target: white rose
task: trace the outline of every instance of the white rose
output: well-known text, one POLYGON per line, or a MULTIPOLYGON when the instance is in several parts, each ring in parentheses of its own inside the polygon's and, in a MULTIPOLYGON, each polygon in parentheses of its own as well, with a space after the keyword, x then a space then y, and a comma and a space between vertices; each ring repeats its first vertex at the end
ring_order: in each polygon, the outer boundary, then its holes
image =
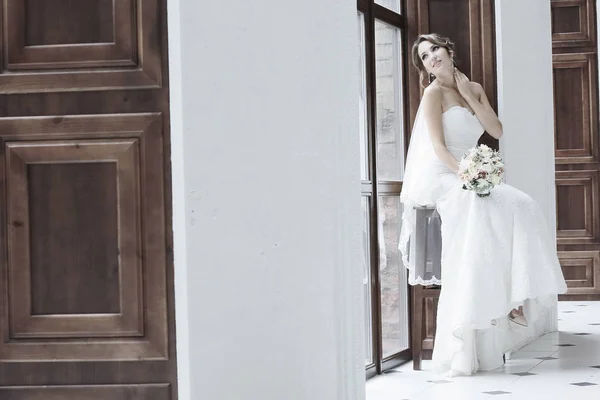
POLYGON ((468 159, 463 159, 460 161, 459 168, 462 171, 467 171, 469 168, 471 163, 470 162, 468 159))
POLYGON ((491 164, 484 164, 481 166, 481 170, 489 174, 490 173, 492 172, 494 168, 493 167, 491 164))
POLYGON ((467 172, 471 180, 472 179, 476 179, 474 178, 478 177, 478 170, 471 166, 468 170, 467 172))

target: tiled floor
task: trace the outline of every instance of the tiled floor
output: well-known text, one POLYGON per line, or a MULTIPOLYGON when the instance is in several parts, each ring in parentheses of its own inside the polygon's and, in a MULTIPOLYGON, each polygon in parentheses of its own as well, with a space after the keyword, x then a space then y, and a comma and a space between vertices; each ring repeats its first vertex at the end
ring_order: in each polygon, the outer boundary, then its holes
POLYGON ((546 335, 512 355, 503 368, 493 372, 481 373, 468 377, 444 378, 430 372, 430 362, 424 361, 422 371, 412 371, 412 361, 386 374, 373 378, 367 382, 367 400, 437 400, 441 399, 462 400, 480 399, 589 400, 600 400, 600 302, 559 302, 559 332, 546 335))

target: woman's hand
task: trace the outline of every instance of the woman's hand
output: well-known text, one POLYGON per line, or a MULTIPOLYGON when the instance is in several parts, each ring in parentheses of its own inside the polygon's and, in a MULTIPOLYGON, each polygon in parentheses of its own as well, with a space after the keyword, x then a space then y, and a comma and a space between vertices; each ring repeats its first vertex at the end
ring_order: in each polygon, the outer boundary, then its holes
POLYGON ((475 95, 472 90, 469 78, 459 70, 455 68, 454 72, 454 76, 457 86, 457 88, 462 97, 468 101, 474 99, 475 99, 475 95))

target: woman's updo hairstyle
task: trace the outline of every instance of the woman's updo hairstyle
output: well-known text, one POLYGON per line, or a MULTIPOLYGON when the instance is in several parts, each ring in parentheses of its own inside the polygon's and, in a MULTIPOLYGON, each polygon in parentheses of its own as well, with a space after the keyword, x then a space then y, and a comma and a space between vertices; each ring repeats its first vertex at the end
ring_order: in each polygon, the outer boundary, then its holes
POLYGON ((424 65, 418 53, 418 48, 421 42, 426 41, 446 49, 454 62, 455 48, 455 44, 448 38, 436 33, 432 33, 428 34, 423 34, 418 36, 412 47, 412 63, 419 72, 420 78, 420 83, 422 87, 425 87, 424 82, 430 82, 432 79, 428 74, 424 65))

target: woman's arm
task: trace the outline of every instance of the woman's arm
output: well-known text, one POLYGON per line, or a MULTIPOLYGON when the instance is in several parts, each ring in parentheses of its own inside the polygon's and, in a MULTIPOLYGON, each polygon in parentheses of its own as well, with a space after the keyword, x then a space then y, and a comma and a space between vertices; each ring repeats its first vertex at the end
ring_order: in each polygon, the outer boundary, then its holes
POLYGON ((447 148, 444 137, 442 121, 442 96, 439 88, 430 86, 425 92, 422 101, 423 110, 425 119, 430 135, 434 151, 436 155, 451 171, 456 172, 458 171, 458 161, 447 148))
POLYGON ((481 124, 490 135, 497 139, 501 137, 503 133, 503 127, 496 114, 490 104, 483 88, 481 85, 475 82, 470 82, 466 76, 461 72, 457 70, 455 72, 455 77, 458 89, 460 93, 474 112, 481 124))

